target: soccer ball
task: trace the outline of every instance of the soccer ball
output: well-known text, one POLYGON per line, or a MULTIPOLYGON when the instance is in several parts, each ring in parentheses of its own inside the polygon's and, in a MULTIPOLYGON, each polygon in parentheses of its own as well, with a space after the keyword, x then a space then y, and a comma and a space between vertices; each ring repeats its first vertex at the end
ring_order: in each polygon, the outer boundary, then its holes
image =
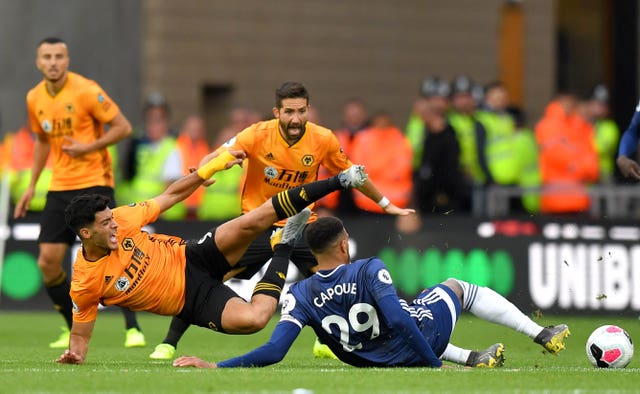
POLYGON ((586 349, 587 357, 594 366, 602 368, 623 368, 627 366, 631 360, 634 352, 634 348, 632 340, 628 333, 623 329, 614 325, 604 325, 593 331, 586 343, 586 349))

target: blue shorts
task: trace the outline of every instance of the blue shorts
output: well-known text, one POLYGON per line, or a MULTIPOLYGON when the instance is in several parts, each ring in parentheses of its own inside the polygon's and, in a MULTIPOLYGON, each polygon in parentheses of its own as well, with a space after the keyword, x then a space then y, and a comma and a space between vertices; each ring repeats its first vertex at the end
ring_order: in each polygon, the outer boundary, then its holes
POLYGON ((449 342, 457 320, 461 312, 461 307, 457 296, 449 287, 440 284, 433 287, 426 289, 413 300, 410 306, 421 312, 420 315, 432 317, 430 318, 423 318, 417 321, 419 328, 431 346, 435 354, 439 357, 444 351, 449 342))

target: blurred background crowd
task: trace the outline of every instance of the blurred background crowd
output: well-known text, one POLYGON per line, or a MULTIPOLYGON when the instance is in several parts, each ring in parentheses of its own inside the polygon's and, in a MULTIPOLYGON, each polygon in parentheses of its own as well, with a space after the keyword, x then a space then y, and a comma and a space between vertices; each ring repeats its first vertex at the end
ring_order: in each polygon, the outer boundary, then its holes
MULTIPOLYGON (((31 0, 22 2, 0 2, 0 32, 13 39, 0 42, 2 53, 13 54, 0 63, 0 74, 13 76, 0 79, 0 160, 8 164, 13 201, 27 185, 33 146, 28 126, 23 126, 25 91, 40 79, 32 60, 37 40, 54 34, 70 42, 71 69, 97 81, 119 105, 136 129, 136 137, 111 150, 116 163, 118 204, 150 197, 197 163, 201 157, 249 125, 270 116, 273 90, 287 79, 304 83, 311 93, 311 120, 335 131, 351 161, 364 164, 375 183, 395 205, 416 207, 422 215, 459 213, 483 217, 498 217, 512 214, 581 215, 599 218, 627 218, 638 212, 639 188, 621 184, 614 162, 618 143, 638 101, 640 40, 638 0, 615 2, 604 0, 450 0, 411 0, 398 4, 386 1, 334 0, 306 3, 303 8, 294 0, 284 0, 275 7, 258 0, 230 2, 216 0, 144 1, 31 0)), ((221 220, 240 213, 241 168, 217 175, 217 185, 197 192, 193 197, 166 214, 164 219, 221 220)), ((357 192, 332 195, 319 204, 322 210, 347 214, 380 211, 357 192)), ((46 170, 38 185, 40 192, 30 208, 41 210, 48 181, 46 170)))
MULTIPOLYGON (((475 213, 486 216, 487 189, 507 186, 513 193, 507 201, 511 213, 576 214, 589 212, 591 202, 589 191, 592 187, 614 184, 619 178, 616 173, 615 158, 620 135, 619 127, 609 116, 610 90, 601 83, 585 94, 560 90, 548 104, 542 117, 528 121, 523 110, 511 103, 508 88, 498 81, 481 84, 466 75, 459 75, 450 81, 436 76, 427 76, 418 86, 409 119, 395 119, 383 108, 370 108, 365 98, 344 98, 341 124, 333 128, 343 149, 354 163, 364 164, 371 178, 383 193, 398 207, 415 207, 422 214, 475 213)), ((117 176, 116 196, 119 203, 138 201, 157 195, 170 183, 198 165, 204 156, 253 123, 270 118, 268 107, 260 110, 238 105, 228 113, 226 126, 220 130, 208 131, 202 116, 193 113, 177 121, 172 116, 171 106, 166 97, 158 92, 147 97, 142 110, 142 124, 137 128, 136 137, 111 150, 117 176)), ((236 168, 216 175, 216 186, 200 189, 186 201, 164 214, 164 220, 221 220, 237 216, 240 212, 240 195, 242 188, 242 168, 236 168)), ((34 136, 26 125, 14 133, 8 133, 3 140, 3 157, 10 158, 8 165, 13 203, 18 200, 28 185, 33 154, 34 136)), ((346 215, 362 212, 381 213, 381 209, 360 193, 349 191, 330 195, 319 203, 320 210, 346 215)), ((35 211, 43 209, 50 169, 46 169, 31 207, 35 211)), ((322 115, 312 105, 308 121, 323 124, 322 115)))

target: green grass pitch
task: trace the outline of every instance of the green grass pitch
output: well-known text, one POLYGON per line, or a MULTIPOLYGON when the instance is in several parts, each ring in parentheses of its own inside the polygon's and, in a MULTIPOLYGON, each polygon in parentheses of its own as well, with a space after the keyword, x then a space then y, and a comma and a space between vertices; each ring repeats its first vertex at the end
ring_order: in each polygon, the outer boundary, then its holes
MULTIPOLYGON (((640 338, 640 321, 636 318, 622 318, 614 316, 583 317, 545 316, 538 320, 541 325, 563 322, 569 323, 572 333, 567 342, 567 349, 557 357, 546 353, 529 339, 506 328, 479 320, 464 313, 457 325, 453 343, 463 347, 482 348, 499 341, 506 344, 506 362, 504 368, 491 370, 457 368, 437 370, 423 368, 357 369, 333 360, 314 359, 311 350, 315 335, 306 327, 282 363, 266 368, 213 370, 180 369, 172 367, 170 362, 153 361, 147 358, 154 345, 162 339, 169 324, 169 318, 140 313, 139 319, 148 342, 146 348, 124 349, 124 323, 120 313, 113 311, 100 312, 86 364, 80 366, 60 365, 53 361, 62 351, 48 348, 47 344, 58 334, 61 318, 54 312, 4 312, 0 314, 0 392, 5 393, 87 393, 155 393, 210 392, 233 393, 291 393, 299 387, 318 393, 462 393, 481 392, 504 393, 615 393, 640 391, 640 356, 636 355, 629 366, 622 370, 599 370, 590 365, 585 354, 585 341, 592 330, 601 324, 616 324, 625 328, 634 339, 640 338)), ((210 360, 220 360, 243 353, 267 341, 275 321, 259 334, 247 336, 224 335, 195 327, 188 331, 178 349, 178 355, 194 355, 210 360)))

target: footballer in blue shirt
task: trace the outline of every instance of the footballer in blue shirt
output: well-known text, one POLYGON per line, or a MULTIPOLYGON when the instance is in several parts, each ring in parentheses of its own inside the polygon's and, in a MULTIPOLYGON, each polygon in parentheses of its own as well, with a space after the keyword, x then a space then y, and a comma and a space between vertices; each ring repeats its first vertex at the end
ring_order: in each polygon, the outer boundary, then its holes
POLYGON ((622 137, 620 142, 617 161, 616 162, 622 174, 626 177, 630 177, 636 180, 640 180, 640 167, 634 159, 637 155, 638 145, 640 138, 640 101, 637 106, 630 122, 622 137))
POLYGON ((340 219, 333 217, 324 217, 308 225, 305 238, 318 263, 318 273, 291 286, 283 301, 281 317, 268 343, 244 355, 217 363, 209 362, 190 356, 184 356, 174 360, 174 367, 192 366, 204 368, 258 367, 277 363, 283 358, 304 326, 311 326, 323 343, 327 344, 341 361, 357 367, 441 367, 444 360, 470 366, 494 367, 503 365, 503 345, 498 343, 483 351, 473 351, 457 347, 449 343, 456 322, 463 308, 481 318, 510 327, 528 336, 554 354, 564 349, 564 340, 570 333, 568 327, 563 324, 544 328, 538 325, 503 297, 490 289, 452 278, 423 291, 410 304, 399 298, 385 264, 376 257, 349 262, 349 236, 340 219))

